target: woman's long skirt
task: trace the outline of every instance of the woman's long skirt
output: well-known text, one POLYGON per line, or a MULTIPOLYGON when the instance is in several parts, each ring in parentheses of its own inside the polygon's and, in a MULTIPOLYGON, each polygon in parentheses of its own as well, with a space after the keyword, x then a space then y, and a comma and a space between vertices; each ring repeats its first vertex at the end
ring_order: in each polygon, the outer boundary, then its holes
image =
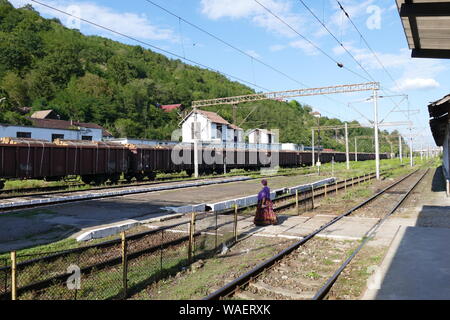
POLYGON ((273 210, 273 205, 272 201, 268 200, 266 200, 264 205, 262 201, 260 201, 258 203, 255 217, 254 222, 255 225, 260 226, 274 225, 278 223, 278 219, 276 215, 273 210))

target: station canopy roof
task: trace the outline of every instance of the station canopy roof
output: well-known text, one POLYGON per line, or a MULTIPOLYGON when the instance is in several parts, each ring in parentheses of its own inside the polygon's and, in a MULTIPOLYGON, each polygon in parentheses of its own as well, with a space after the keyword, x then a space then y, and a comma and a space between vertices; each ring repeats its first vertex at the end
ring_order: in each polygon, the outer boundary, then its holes
POLYGON ((396 0, 402 22, 410 49, 412 49, 412 57, 417 58, 450 58, 450 1, 434 0, 396 0))
POLYGON ((431 130, 434 138, 438 146, 442 146, 444 142, 447 127, 449 122, 450 102, 450 94, 432 103, 428 107, 429 113, 431 118, 430 123, 431 130))

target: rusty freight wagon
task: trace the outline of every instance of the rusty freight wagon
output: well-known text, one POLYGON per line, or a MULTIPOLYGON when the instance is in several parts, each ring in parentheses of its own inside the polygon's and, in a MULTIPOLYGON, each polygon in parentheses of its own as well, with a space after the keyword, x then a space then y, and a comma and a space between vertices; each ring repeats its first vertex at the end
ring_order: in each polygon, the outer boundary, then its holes
POLYGON ((59 170, 55 172, 55 177, 63 177, 69 175, 77 175, 81 176, 83 182, 87 184, 93 183, 97 185, 102 184, 109 180, 113 183, 118 183, 122 173, 125 174, 128 172, 129 152, 127 148, 121 144, 95 141, 83 141, 55 140, 56 147, 53 148, 53 154, 58 159, 57 164, 59 170), (61 175, 64 171, 68 173, 61 175))
POLYGON ((4 179, 44 179, 48 181, 56 181, 61 180, 68 176, 79 175, 85 183, 92 183, 101 184, 108 180, 115 182, 119 179, 121 174, 127 171, 128 167, 128 150, 121 145, 101 142, 73 141, 58 140, 53 143, 38 140, 10 138, 2 138, 0 141, 0 188, 4 185, 4 179))

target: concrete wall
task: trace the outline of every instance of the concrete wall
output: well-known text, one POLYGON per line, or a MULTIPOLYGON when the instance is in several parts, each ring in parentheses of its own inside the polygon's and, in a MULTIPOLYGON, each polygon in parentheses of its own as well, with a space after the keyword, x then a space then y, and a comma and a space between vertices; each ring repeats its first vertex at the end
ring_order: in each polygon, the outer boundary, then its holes
MULTIPOLYGON (((200 140, 205 141, 211 141, 211 124, 209 120, 201 114, 197 114, 197 124, 198 126, 197 131, 200 135, 200 140)), ((192 126, 195 120, 195 115, 193 114, 188 118, 186 120, 182 126, 182 132, 183 142, 193 142, 192 135, 192 126)))
MULTIPOLYGON (((266 132, 255 130, 256 131, 252 131, 249 135, 249 143, 254 144, 260 143, 261 144, 268 144, 269 142, 269 134, 266 133, 266 132), (258 137, 257 132, 259 132, 259 140, 258 137)), ((272 143, 274 142, 275 138, 273 134, 272 135, 272 143)))
MULTIPOLYGON (((207 118, 201 114, 197 114, 197 122, 199 127, 198 129, 200 132, 200 140, 204 142, 208 142, 219 143, 234 140, 229 138, 232 137, 234 130, 227 127, 227 125, 222 125, 222 138, 218 137, 217 126, 220 126, 220 124, 213 123, 207 118)), ((195 121, 195 115, 193 114, 182 124, 182 141, 187 143, 191 143, 195 140, 192 139, 192 126, 195 121)))
POLYGON ((92 129, 84 128, 81 130, 69 130, 53 129, 32 127, 20 126, 14 126, 0 125, 0 137, 9 137, 13 138, 17 137, 17 132, 27 132, 31 133, 31 138, 33 139, 44 140, 52 142, 52 134, 64 135, 64 140, 81 140, 83 136, 92 136, 93 141, 102 141, 102 129, 92 129))
POLYGON ((296 151, 300 150, 301 145, 300 147, 299 145, 292 143, 285 143, 281 144, 281 150, 292 151, 296 151))

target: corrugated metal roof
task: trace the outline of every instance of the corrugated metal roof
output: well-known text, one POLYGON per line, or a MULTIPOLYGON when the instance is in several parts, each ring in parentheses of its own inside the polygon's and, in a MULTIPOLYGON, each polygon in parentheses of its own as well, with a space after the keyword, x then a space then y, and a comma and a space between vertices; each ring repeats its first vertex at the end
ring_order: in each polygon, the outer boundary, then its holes
POLYGON ((430 123, 431 130, 436 143, 438 146, 442 146, 444 141, 445 136, 447 127, 449 122, 450 102, 450 94, 432 103, 428 107, 429 113, 431 118, 430 123))
POLYGON ((31 118, 36 119, 46 119, 55 111, 51 110, 41 110, 43 111, 38 111, 33 113, 31 116, 31 118))
POLYGON ((413 1, 401 0, 396 0, 399 12, 409 47, 413 52, 413 57, 436 58, 450 58, 450 2, 443 0, 417 0, 413 1))

